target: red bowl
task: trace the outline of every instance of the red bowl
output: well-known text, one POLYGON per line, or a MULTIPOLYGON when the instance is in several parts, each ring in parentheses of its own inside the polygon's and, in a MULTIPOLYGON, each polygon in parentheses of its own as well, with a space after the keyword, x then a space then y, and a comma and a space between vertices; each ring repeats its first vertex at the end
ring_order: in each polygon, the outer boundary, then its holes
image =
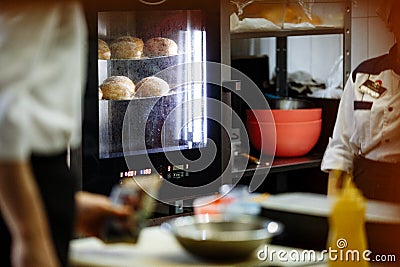
POLYGON ((279 157, 296 157, 306 155, 315 146, 320 136, 322 124, 322 119, 304 122, 278 123, 260 123, 249 121, 247 123, 247 130, 251 144, 259 151, 263 154, 272 155, 279 157))
POLYGON ((310 108, 308 109, 291 109, 287 110, 281 109, 270 109, 272 110, 266 109, 246 110, 247 121, 257 122, 257 120, 260 122, 271 122, 275 121, 275 123, 303 122, 314 121, 322 119, 322 108, 310 108))

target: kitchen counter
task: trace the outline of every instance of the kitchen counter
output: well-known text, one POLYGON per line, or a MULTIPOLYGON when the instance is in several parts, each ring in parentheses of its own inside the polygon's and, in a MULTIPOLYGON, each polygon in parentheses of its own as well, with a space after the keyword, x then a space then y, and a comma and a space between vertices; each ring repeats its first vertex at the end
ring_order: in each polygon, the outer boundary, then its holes
MULTIPOLYGON (((102 267, 155 266, 159 267, 168 266, 186 267, 187 266, 239 266, 243 267, 248 266, 305 266, 324 267, 328 264, 314 262, 308 263, 303 261, 291 262, 289 256, 287 262, 279 260, 276 253, 272 259, 268 258, 264 261, 257 259, 257 251, 266 247, 263 244, 249 259, 239 262, 231 263, 203 261, 193 256, 184 250, 170 233, 162 229, 158 226, 154 226, 143 229, 137 244, 105 244, 97 238, 88 238, 76 239, 71 241, 71 250, 70 255, 71 265, 75 267, 102 267)), ((272 245, 267 245, 269 254, 273 251, 278 252, 283 251, 287 253, 294 251, 301 253, 302 250, 272 245)))

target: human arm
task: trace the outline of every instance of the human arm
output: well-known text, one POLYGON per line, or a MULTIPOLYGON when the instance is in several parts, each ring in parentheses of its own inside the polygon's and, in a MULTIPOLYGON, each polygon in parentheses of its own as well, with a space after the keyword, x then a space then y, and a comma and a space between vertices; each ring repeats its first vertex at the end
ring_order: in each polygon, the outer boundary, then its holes
POLYGON ((329 173, 328 180, 327 195, 335 195, 340 190, 346 173, 352 170, 354 153, 350 143, 350 137, 351 139, 353 120, 354 120, 353 111, 354 91, 353 87, 354 85, 350 77, 346 84, 346 85, 339 107, 332 137, 330 139, 321 164, 321 170, 329 173))
POLYGON ((329 173, 328 178, 328 182, 327 195, 330 196, 334 196, 338 194, 343 187, 344 185, 351 177, 347 172, 340 170, 330 170, 329 173))
POLYGON ((82 235, 89 236, 95 236, 101 238, 101 234, 105 223, 109 218, 114 217, 122 219, 127 219, 133 210, 133 207, 127 205, 123 206, 116 206, 110 201, 109 197, 98 194, 89 193, 89 192, 80 191, 75 194, 76 206, 77 213, 76 216, 76 229, 77 233, 82 235))
POLYGON ((33 178, 29 163, 24 161, 3 161, 0 161, 0 208, 5 221, 11 233, 13 242, 12 253, 12 263, 14 267, 30 266, 33 267, 54 267, 59 265, 53 246, 45 213, 41 198, 33 178))

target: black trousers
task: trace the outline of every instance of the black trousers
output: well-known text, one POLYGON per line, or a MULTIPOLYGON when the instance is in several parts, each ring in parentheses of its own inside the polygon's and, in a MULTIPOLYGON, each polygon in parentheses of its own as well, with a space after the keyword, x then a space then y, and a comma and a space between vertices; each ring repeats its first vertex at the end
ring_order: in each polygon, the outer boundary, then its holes
MULTIPOLYGON (((400 164, 395 164, 378 162, 359 157, 354 160, 354 177, 356 185, 360 188, 364 196, 368 199, 377 200, 399 204, 400 204, 400 164)), ((391 223, 367 223, 366 225, 369 249, 373 252, 373 255, 396 255, 396 259, 400 259, 400 225, 391 223)), ((371 259, 375 258, 371 255, 371 259)), ((391 267, 395 265, 387 265, 391 267)))
MULTIPOLYGON (((69 169, 66 163, 66 153, 56 154, 58 155, 47 156, 35 155, 31 157, 31 162, 34 175, 42 196, 51 228, 51 232, 54 244, 59 258, 63 266, 68 266, 68 246, 73 234, 75 210, 75 202, 74 197, 76 186, 76 180, 72 177, 69 169)), ((0 249, 0 266, 4 267, 11 266, 10 260, 11 240, 10 234, 1 215, 0 218, 0 244, 2 249, 0 249)))
POLYGON ((400 203, 400 164, 386 163, 374 161, 360 157, 356 157, 354 161, 354 179, 358 188, 360 188, 364 196, 369 199, 378 200, 389 202, 400 203))

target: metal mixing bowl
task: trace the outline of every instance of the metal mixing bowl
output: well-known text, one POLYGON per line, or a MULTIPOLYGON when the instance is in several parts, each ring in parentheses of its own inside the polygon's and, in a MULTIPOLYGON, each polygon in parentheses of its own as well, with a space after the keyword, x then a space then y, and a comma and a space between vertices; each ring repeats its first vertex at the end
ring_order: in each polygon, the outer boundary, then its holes
POLYGON ((283 97, 281 98, 266 98, 271 110, 272 109, 284 110, 305 109, 314 108, 316 107, 314 103, 310 101, 302 99, 298 99, 287 97, 283 97))
POLYGON ((230 214, 213 215, 204 214, 200 215, 177 217, 163 224, 163 227, 168 228, 172 233, 180 244, 190 253, 201 258, 206 259, 229 261, 249 257, 258 247, 271 241, 272 237, 280 233, 283 227, 280 223, 256 216, 252 215, 230 214))

